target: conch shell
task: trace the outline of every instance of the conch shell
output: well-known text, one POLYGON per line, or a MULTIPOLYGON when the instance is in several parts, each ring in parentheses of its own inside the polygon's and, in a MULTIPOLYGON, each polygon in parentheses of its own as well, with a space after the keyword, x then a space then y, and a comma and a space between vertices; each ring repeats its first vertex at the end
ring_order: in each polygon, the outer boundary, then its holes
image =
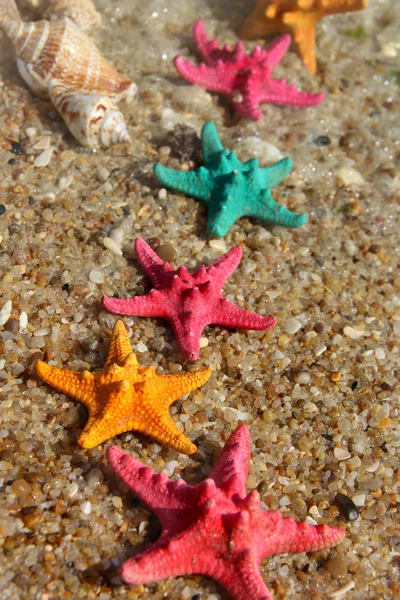
POLYGON ((101 16, 97 11, 95 6, 92 0, 28 0, 28 3, 33 7, 38 9, 40 17, 45 19, 54 20, 67 17, 85 31, 89 31, 94 28, 100 27, 101 23, 101 16))
POLYGON ((2 26, 15 47, 19 72, 25 81, 35 93, 43 97, 49 96, 75 138, 83 145, 92 148, 99 146, 107 147, 112 143, 125 143, 130 141, 123 116, 114 102, 136 93, 138 87, 131 80, 116 72, 82 30, 66 17, 58 21, 51 22, 44 20, 29 23, 13 20, 3 21, 2 26))

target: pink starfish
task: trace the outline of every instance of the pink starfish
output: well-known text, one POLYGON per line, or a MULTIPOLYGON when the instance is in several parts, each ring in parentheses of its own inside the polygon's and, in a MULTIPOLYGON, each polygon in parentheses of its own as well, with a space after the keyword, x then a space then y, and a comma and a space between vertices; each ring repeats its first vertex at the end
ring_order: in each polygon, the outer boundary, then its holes
POLYGON ((236 600, 272 600, 272 596, 266 586, 260 574, 260 563, 266 557, 278 554, 313 551, 332 546, 341 541, 345 535, 345 530, 339 527, 316 526, 282 517, 280 511, 268 511, 260 509, 260 494, 255 490, 246 495, 246 483, 248 475, 251 444, 249 432, 245 425, 240 425, 230 437, 208 478, 195 486, 188 485, 182 479, 173 481, 147 467, 114 445, 108 449, 107 455, 109 463, 115 472, 134 493, 150 507, 162 523, 162 533, 154 544, 139 555, 124 562, 118 571, 123 581, 129 584, 145 584, 164 578, 194 573, 206 575, 220 582, 236 600))
POLYGON ((201 333, 207 324, 216 324, 233 328, 243 328, 257 330, 269 329, 277 323, 274 318, 255 314, 232 304, 221 296, 221 288, 240 262, 242 254, 241 247, 233 248, 214 263, 207 267, 203 265, 191 275, 185 266, 180 266, 176 271, 171 265, 160 258, 142 238, 136 238, 135 251, 139 262, 153 283, 154 287, 149 294, 128 299, 117 299, 105 296, 102 301, 106 309, 114 313, 128 315, 160 317, 171 322, 182 354, 187 360, 195 360, 199 355, 201 333))
POLYGON ((223 49, 219 49, 217 41, 209 38, 205 32, 204 22, 200 20, 195 23, 193 29, 193 35, 199 51, 207 64, 196 66, 189 61, 184 61, 180 54, 174 58, 175 67, 181 76, 192 84, 200 85, 210 91, 218 93, 228 98, 235 110, 243 117, 259 121, 262 115, 258 105, 262 103, 271 103, 304 106, 312 106, 320 103, 324 97, 323 93, 314 94, 298 91, 294 85, 288 86, 285 79, 277 80, 272 78, 272 72, 287 51, 291 40, 290 35, 284 35, 272 42, 266 50, 258 46, 249 55, 245 53, 243 42, 239 41, 232 52, 229 45, 225 45, 223 49))

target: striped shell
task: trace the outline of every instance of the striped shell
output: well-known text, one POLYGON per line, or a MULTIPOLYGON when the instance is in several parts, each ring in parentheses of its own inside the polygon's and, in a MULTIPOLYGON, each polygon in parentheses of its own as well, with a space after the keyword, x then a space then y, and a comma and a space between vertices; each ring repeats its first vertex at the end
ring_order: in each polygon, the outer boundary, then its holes
POLYGON ((38 9, 40 17, 45 19, 56 20, 67 17, 71 20, 83 30, 88 31, 94 28, 100 27, 101 23, 101 16, 97 11, 95 6, 92 0, 29 0, 29 4, 38 9))
POLYGON ((122 115, 112 101, 136 94, 137 87, 132 81, 116 72, 82 30, 69 19, 65 18, 58 21, 50 22, 45 20, 29 23, 18 21, 6 21, 1 24, 14 45, 17 56, 17 65, 22 77, 36 94, 50 97, 72 133, 81 144, 89 147, 102 146, 106 147, 111 143, 125 142, 129 139, 122 115), (118 112, 118 134, 108 130, 115 122, 118 112), (104 127, 97 122, 101 115, 104 122, 104 127), (113 114, 113 118, 108 119, 107 114, 110 110, 113 114), (95 114, 94 119, 88 118, 88 114, 95 114), (96 110, 94 102, 100 102, 96 110), (95 137, 92 133, 92 129, 97 132, 95 137))

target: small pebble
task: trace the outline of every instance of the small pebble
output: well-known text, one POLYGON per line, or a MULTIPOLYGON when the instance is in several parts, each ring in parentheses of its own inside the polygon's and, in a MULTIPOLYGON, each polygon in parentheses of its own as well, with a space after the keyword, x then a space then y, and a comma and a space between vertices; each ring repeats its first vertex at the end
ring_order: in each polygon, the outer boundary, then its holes
POLYGON ((10 316, 12 307, 12 303, 11 300, 7 300, 0 311, 0 326, 4 325, 8 320, 10 316))
POLYGON ((28 322, 28 317, 26 312, 24 311, 22 311, 19 318, 19 324, 20 330, 25 330, 27 326, 28 322))
POLYGON ((160 246, 161 242, 159 238, 155 237, 150 239, 149 238, 148 242, 150 246, 154 251, 160 246))
POLYGON ((313 328, 314 331, 318 334, 322 334, 324 330, 324 326, 323 323, 316 323, 313 328))
POLYGON ((23 150, 21 144, 18 142, 12 142, 12 147, 11 152, 15 154, 16 155, 21 155, 23 154, 23 150))
POLYGON ((101 271, 97 270, 93 269, 95 270, 90 271, 89 275, 89 279, 92 283, 96 284, 100 284, 104 283, 104 275, 101 271))
POLYGON ((95 468, 90 470, 87 476, 87 481, 88 485, 92 486, 96 486, 102 483, 104 479, 104 477, 103 472, 99 469, 95 468))
POLYGON ((344 186, 355 185, 361 185, 366 183, 363 177, 360 172, 353 168, 348 166, 343 166, 336 170, 335 175, 341 182, 344 186))
POLYGON ((347 460, 351 458, 351 454, 345 449, 337 447, 335 447, 333 453, 335 457, 336 458, 340 461, 341 460, 347 460))
POLYGON ((331 138, 325 135, 321 135, 314 139, 314 143, 318 146, 323 146, 331 144, 331 138))
POLYGON ((91 506, 91 502, 89 501, 84 501, 80 506, 81 511, 84 515, 88 515, 90 514, 92 509, 91 506))
POLYGON ((226 252, 227 250, 226 244, 224 240, 222 239, 213 239, 209 241, 209 246, 222 252, 226 252))
POLYGON ((43 152, 37 156, 33 164, 33 166, 38 167, 44 167, 48 166, 54 151, 54 147, 50 147, 46 149, 43 152))
POLYGON ((343 330, 344 335, 354 340, 360 339, 364 337, 368 337, 369 336, 369 332, 364 331, 360 331, 348 326, 345 326, 343 330))
POLYGON ((355 588, 355 583, 354 581, 350 581, 337 590, 328 594, 327 597, 330 598, 338 598, 343 595, 347 593, 349 591, 355 588))
POLYGON ((121 248, 109 237, 105 237, 104 239, 103 237, 103 244, 105 248, 109 250, 115 254, 119 256, 123 255, 121 248))
POLYGON ((352 500, 356 507, 360 507, 364 506, 366 498, 366 494, 358 494, 354 496, 353 496, 352 500))
POLYGON ((342 516, 348 521, 355 521, 358 517, 358 511, 357 507, 353 501, 347 496, 341 493, 337 493, 334 499, 334 503, 338 508, 342 516))
POLYGON ((200 340, 200 348, 203 348, 208 346, 209 342, 208 338, 204 337, 201 337, 200 340))
POLYGON ((167 197, 167 190, 165 188, 161 188, 158 193, 158 199, 161 200, 165 200, 167 197))
POLYGON ((325 566, 327 570, 332 576, 337 578, 345 576, 347 573, 347 565, 343 557, 339 555, 329 560, 328 560, 325 566))
POLYGON ((51 139, 49 136, 44 136, 34 144, 31 148, 33 150, 43 150, 48 149, 50 145, 51 139))
POLYGON ((19 329, 19 320, 15 318, 10 318, 6 323, 4 329, 14 334, 18 333, 19 329))
POLYGON ((22 479, 17 479, 12 483, 11 487, 12 493, 20 497, 26 496, 30 494, 32 489, 31 486, 26 480, 22 479))
POLYGON ((176 257, 177 253, 175 249, 171 244, 167 243, 163 244, 162 244, 155 249, 156 254, 164 261, 168 262, 172 262, 176 257))
POLYGON ((294 374, 293 378, 296 383, 303 384, 309 384, 311 380, 311 374, 307 371, 298 371, 294 374))
POLYGON ((4 204, 0 204, 0 216, 4 214, 6 212, 6 208, 4 204))
POLYGON ((290 335, 295 334, 302 326, 301 322, 299 321, 295 318, 291 318, 287 319, 284 325, 284 331, 290 335))

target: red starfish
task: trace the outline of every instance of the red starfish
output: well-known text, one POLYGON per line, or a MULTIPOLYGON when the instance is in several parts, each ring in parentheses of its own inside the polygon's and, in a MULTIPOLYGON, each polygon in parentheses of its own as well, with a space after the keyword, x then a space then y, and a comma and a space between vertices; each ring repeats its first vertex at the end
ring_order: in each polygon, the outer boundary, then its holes
POLYGON ((242 254, 241 247, 233 248, 214 263, 207 267, 203 265, 191 275, 185 266, 181 266, 176 270, 167 262, 162 261, 143 239, 137 238, 135 244, 135 251, 139 262, 153 283, 154 287, 149 294, 128 299, 117 299, 105 296, 102 301, 106 309, 113 313, 129 315, 161 317, 171 322, 182 354, 187 360, 195 360, 199 355, 201 333, 207 324, 216 324, 233 328, 243 328, 257 330, 269 329, 277 323, 274 318, 255 314, 232 304, 221 296, 221 288, 240 262, 242 254))
POLYGON ((287 51, 291 41, 290 35, 283 35, 270 44, 266 51, 257 46, 250 55, 245 54, 243 42, 239 41, 232 52, 229 45, 225 45, 223 49, 219 49, 217 41, 209 38, 205 32, 203 21, 198 21, 194 24, 193 35, 199 51, 208 65, 203 63, 199 66, 195 66, 189 61, 185 61, 179 55, 174 58, 175 67, 181 76, 192 84, 196 84, 227 97, 237 112, 243 117, 259 121, 262 115, 258 105, 265 102, 272 103, 305 106, 310 106, 318 104, 324 99, 323 94, 314 94, 298 91, 294 85, 288 86, 285 79, 277 80, 272 78, 272 72, 287 51))
POLYGON ((182 479, 173 481, 147 467, 114 445, 108 449, 107 455, 109 463, 115 472, 134 493, 150 507, 162 523, 162 532, 157 542, 137 556, 128 560, 120 567, 119 574, 123 581, 129 584, 143 584, 169 577, 195 573, 206 575, 220 582, 236 600, 273 600, 260 574, 260 563, 266 557, 278 554, 320 550, 337 544, 345 535, 345 530, 339 527, 316 526, 282 517, 280 511, 268 511, 260 509, 260 494, 255 490, 246 495, 246 481, 248 476, 251 441, 247 427, 241 424, 230 437, 208 478, 195 486, 188 485, 182 479))

